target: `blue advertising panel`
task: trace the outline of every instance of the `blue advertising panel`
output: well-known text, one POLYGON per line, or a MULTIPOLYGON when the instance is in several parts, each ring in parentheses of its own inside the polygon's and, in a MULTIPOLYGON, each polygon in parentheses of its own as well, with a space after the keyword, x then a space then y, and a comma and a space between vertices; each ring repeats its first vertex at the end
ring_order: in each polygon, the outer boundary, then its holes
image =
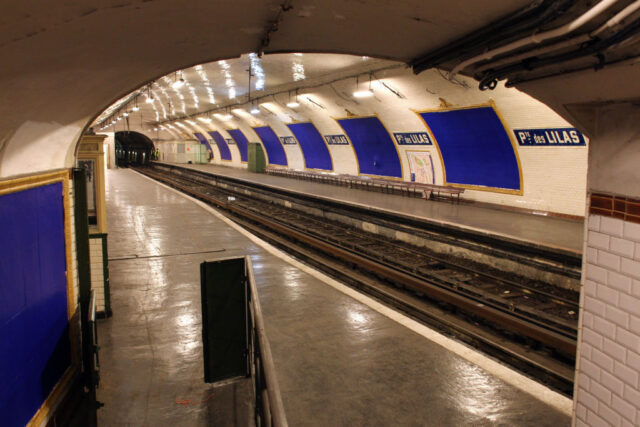
POLYGON ((269 164, 272 164, 284 166, 288 165, 286 154, 280 140, 271 127, 267 126, 253 128, 258 136, 261 140, 266 150, 269 164))
POLYGON ((402 169, 400 160, 395 145, 385 127, 375 115, 371 117, 347 118, 337 120, 345 131, 352 143, 355 151, 359 166, 360 173, 372 175, 395 177, 402 178, 402 169))
POLYGON ((242 162, 247 162, 248 154, 248 141, 246 137, 240 129, 229 129, 227 131, 234 140, 238 147, 240 154, 242 162))
POLYGON ((194 134, 201 144, 205 145, 209 151, 211 151, 212 154, 213 152, 212 148, 208 140, 202 133, 196 132, 194 134))
POLYGON ((299 142, 305 161, 305 165, 307 168, 323 170, 333 170, 332 159, 328 149, 321 135, 313 124, 309 122, 307 123, 296 123, 287 125, 299 142))
POLYGON ((586 142, 584 137, 576 128, 551 128, 547 129, 514 129, 513 131, 520 146, 586 146, 586 142))
POLYGON ((222 136, 218 131, 209 131, 208 133, 210 134, 217 146, 220 152, 221 158, 222 160, 226 160, 228 161, 232 160, 231 154, 229 148, 226 143, 225 139, 222 136))
POLYGON ((296 139, 292 136, 281 136, 280 138, 281 140, 284 145, 295 145, 297 144, 296 139))
POLYGON ((394 136, 399 146, 400 145, 432 145, 432 142, 427 132, 408 132, 406 133, 394 133, 394 136))
POLYGON ((515 151, 507 132, 492 106, 475 108, 419 113, 428 125, 441 153, 445 169, 446 183, 488 187, 518 191, 521 190, 521 183, 519 166, 515 151))
POLYGON ((324 136, 327 142, 327 144, 332 145, 349 145, 349 142, 346 136, 341 134, 336 134, 338 135, 326 135, 324 136))
POLYGON ((3 426, 25 426, 42 404, 71 363, 67 297, 63 192, 61 183, 56 183, 0 196, 0 411, 3 426))

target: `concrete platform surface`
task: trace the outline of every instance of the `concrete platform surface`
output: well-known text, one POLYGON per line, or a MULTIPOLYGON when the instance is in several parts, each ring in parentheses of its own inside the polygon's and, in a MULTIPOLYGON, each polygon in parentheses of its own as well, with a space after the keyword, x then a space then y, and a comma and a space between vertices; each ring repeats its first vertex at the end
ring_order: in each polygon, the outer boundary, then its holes
POLYGON ((484 232, 517 240, 565 250, 577 253, 582 253, 584 221, 545 216, 460 203, 451 203, 444 201, 426 201, 421 199, 318 183, 283 177, 254 173, 244 169, 208 164, 175 164, 179 166, 244 180, 335 200, 348 204, 353 204, 402 214, 423 219, 442 224, 447 224, 484 232))
POLYGON ((285 257, 237 230, 210 210, 130 170, 108 171, 108 192, 109 248, 113 317, 100 323, 102 385, 98 397, 106 406, 99 410, 100 425, 251 425, 250 404, 245 400, 242 382, 215 389, 203 383, 201 331, 199 265, 201 261, 248 254, 252 260, 266 327, 289 425, 346 426, 383 426, 414 425, 447 426, 479 425, 568 426, 571 418, 564 412, 502 379, 403 324, 403 316, 390 314, 341 290, 321 275, 285 257))

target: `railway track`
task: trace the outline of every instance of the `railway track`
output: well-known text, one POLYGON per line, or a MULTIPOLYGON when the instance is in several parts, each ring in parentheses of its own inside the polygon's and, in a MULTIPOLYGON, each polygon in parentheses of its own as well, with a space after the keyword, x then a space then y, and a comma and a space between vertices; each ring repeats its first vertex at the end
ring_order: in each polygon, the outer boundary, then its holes
POLYGON ((249 197, 190 178, 184 174, 175 175, 146 168, 137 171, 224 210, 235 221, 254 233, 342 281, 363 291, 405 312, 413 317, 460 339, 509 364, 569 396, 573 388, 573 366, 576 347, 578 302, 575 294, 546 284, 511 277, 472 264, 347 226, 343 224, 249 197))

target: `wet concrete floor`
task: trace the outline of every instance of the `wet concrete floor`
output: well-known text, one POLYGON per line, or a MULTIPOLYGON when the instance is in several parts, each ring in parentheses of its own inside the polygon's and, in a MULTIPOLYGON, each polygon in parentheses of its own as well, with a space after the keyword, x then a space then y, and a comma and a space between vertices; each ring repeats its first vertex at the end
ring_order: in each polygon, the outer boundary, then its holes
POLYGON ((113 317, 100 323, 102 385, 97 397, 106 404, 99 412, 100 425, 251 425, 246 381, 215 388, 203 383, 199 265, 204 260, 250 254, 289 426, 406 425, 450 426, 483 425, 561 426, 571 424, 568 416, 330 286, 323 281, 269 253, 195 203, 127 169, 108 172, 108 192, 109 248, 113 317))

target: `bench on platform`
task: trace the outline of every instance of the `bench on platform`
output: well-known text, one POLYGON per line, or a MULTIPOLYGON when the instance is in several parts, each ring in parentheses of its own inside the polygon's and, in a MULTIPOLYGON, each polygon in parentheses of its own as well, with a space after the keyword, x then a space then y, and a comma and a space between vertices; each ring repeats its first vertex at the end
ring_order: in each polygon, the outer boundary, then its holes
POLYGON ((443 196, 447 196, 452 200, 459 200, 464 189, 452 186, 421 183, 398 180, 341 174, 337 174, 323 173, 311 171, 304 171, 273 167, 268 166, 265 170, 266 173, 271 175, 319 182, 328 184, 346 186, 350 188, 355 188, 364 189, 368 191, 380 191, 391 193, 398 190, 401 194, 409 196, 412 195, 417 197, 419 195, 427 199, 439 199, 443 196))

